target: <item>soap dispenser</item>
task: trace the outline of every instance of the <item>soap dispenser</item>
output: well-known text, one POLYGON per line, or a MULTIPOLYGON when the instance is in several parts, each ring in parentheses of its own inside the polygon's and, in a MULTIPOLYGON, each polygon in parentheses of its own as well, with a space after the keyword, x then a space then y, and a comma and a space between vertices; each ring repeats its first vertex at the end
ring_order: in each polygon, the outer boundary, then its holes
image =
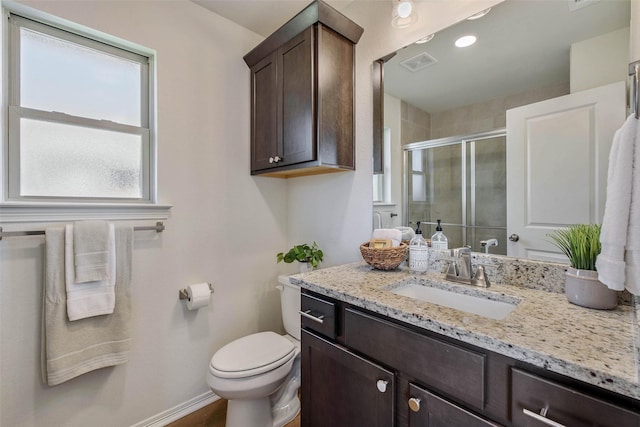
POLYGON ((431 237, 431 247, 434 249, 444 250, 448 249, 448 241, 447 237, 443 234, 443 230, 441 226, 441 221, 439 218, 437 221, 436 233, 431 237))
POLYGON ((427 242, 422 236, 422 232, 420 228, 420 221, 418 221, 416 230, 415 231, 415 236, 411 239, 409 247, 409 267, 412 272, 423 273, 428 270, 429 258, 429 250, 427 242))

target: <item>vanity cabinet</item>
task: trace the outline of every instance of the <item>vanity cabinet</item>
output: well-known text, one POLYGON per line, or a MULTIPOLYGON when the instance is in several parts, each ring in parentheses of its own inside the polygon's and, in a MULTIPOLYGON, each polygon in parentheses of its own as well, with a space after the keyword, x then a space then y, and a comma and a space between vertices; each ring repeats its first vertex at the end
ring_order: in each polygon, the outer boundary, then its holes
POLYGON ((640 427, 640 403, 633 400, 474 346, 308 291, 304 289, 301 297, 302 349, 301 425, 305 427, 330 425, 355 427, 384 426, 411 427, 541 427, 548 426, 595 427, 640 427))
POLYGON ((355 169, 354 116, 355 45, 362 34, 361 28, 322 1, 315 1, 245 56, 245 61, 251 70, 251 174, 278 177, 290 177, 355 169))

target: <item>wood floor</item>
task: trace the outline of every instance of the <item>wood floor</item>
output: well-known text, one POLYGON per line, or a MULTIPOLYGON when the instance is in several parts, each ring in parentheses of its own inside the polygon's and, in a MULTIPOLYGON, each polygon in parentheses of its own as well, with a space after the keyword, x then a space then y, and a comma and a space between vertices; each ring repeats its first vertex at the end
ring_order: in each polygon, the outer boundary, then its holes
MULTIPOLYGON (((227 400, 221 399, 211 404, 206 406, 195 412, 167 425, 167 427, 224 427, 226 418, 227 400)), ((300 416, 298 415, 295 419, 286 425, 285 427, 300 427, 300 416)))

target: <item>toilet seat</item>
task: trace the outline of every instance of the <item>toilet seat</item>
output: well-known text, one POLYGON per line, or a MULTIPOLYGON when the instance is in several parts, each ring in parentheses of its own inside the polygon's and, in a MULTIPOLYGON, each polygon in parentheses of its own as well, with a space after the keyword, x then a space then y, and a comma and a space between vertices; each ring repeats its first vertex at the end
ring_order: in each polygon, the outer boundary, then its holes
POLYGON ((296 348, 291 341, 280 335, 269 331, 254 334, 240 338, 226 345, 216 352, 211 359, 209 368, 210 373, 220 378, 242 378, 261 374, 275 369, 287 363, 296 355, 296 348))

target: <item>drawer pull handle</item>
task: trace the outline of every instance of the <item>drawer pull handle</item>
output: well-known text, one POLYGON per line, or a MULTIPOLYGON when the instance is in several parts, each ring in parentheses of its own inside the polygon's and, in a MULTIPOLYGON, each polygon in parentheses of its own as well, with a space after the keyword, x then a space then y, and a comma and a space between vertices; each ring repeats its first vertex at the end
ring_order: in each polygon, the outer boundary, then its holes
POLYGON ((419 412, 420 408, 420 404, 421 400, 420 399, 415 397, 411 397, 408 401, 408 405, 412 412, 419 412))
POLYGON ((318 323, 323 324, 324 315, 321 315, 317 317, 310 314, 311 312, 311 310, 310 310, 303 311, 299 311, 299 314, 304 317, 308 319, 312 320, 318 323))
POLYGON ((385 393, 387 389, 388 381, 384 380, 378 380, 376 384, 377 388, 381 393, 385 393))
POLYGON ((562 424, 556 422, 547 418, 546 419, 547 408, 542 409, 540 415, 523 407, 523 413, 528 416, 537 420, 549 426, 556 427, 567 427, 562 424))

